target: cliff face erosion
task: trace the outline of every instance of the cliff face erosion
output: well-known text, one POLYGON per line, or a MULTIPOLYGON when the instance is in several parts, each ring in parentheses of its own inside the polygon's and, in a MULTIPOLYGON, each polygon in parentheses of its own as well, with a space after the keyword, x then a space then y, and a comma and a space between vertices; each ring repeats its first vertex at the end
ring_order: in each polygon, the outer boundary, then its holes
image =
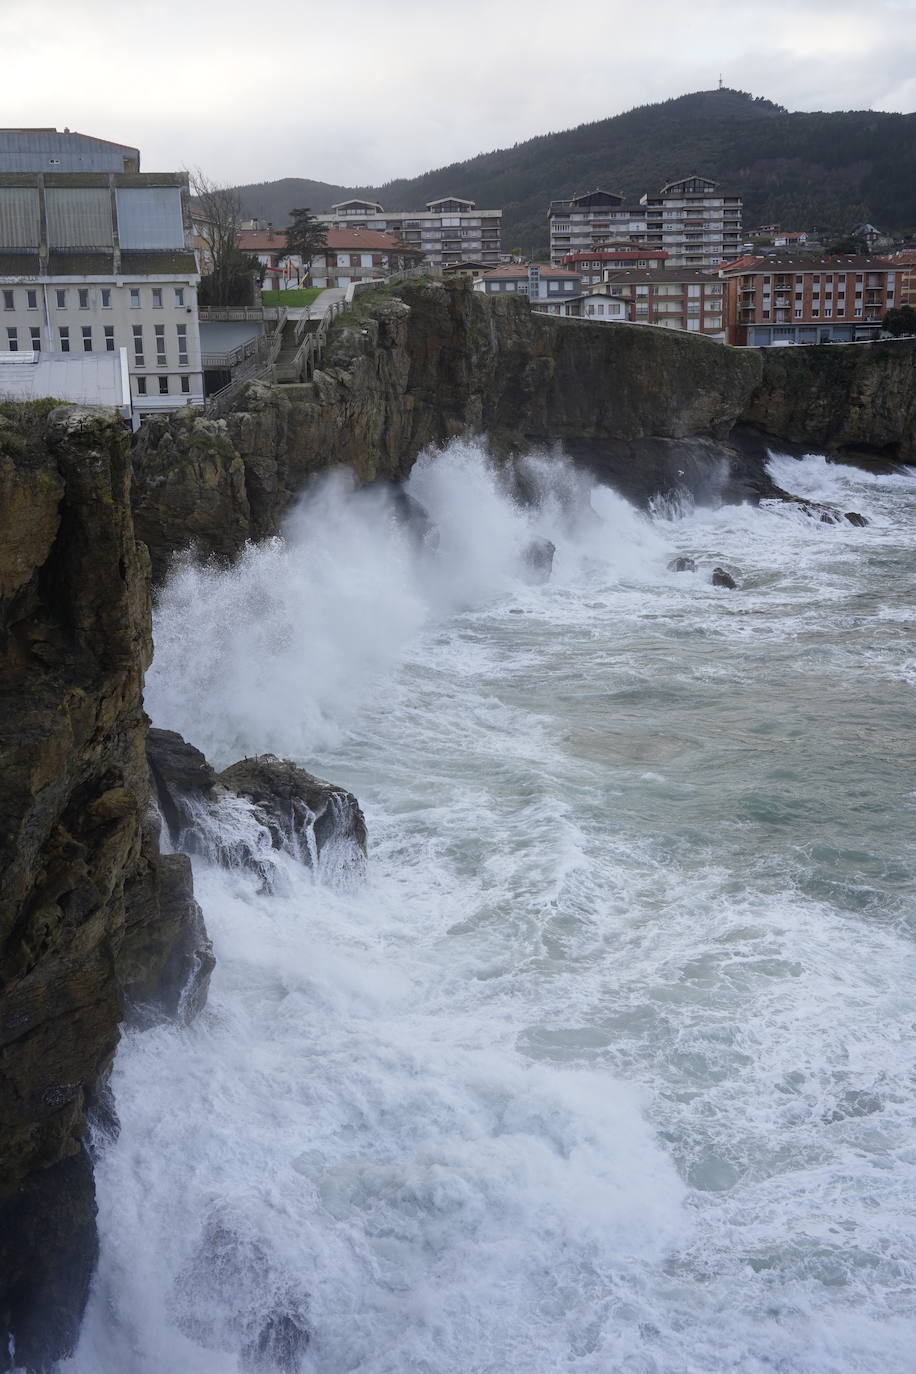
POLYGON ((486 297, 461 283, 417 283, 382 296, 358 298, 356 312, 333 327, 321 370, 312 384, 275 388, 252 384, 224 420, 195 419, 190 414, 145 425, 135 446, 135 514, 138 534, 150 547, 156 580, 163 576, 172 552, 194 545, 199 552, 229 558, 246 542, 276 533, 284 514, 310 477, 331 466, 348 465, 360 481, 404 478, 421 449, 464 434, 484 434, 497 455, 558 444, 637 502, 675 486, 679 476, 699 483, 713 458, 729 460, 730 497, 764 495, 769 489, 762 462, 767 438, 834 453, 906 461, 916 458, 915 341, 800 349, 734 350, 689 334, 556 318, 532 313, 523 299, 486 297))
MULTIPOLYGON (((146 723, 142 703, 143 673, 152 656, 148 556, 132 535, 128 435, 103 413, 68 409, 23 425, 0 419, 0 623, 4 650, 0 675, 0 960, 0 1331, 12 1334, 17 1361, 40 1370, 73 1345, 96 1255, 95 1204, 85 1125, 91 1109, 105 1113, 104 1084, 126 1008, 144 1006, 174 1013, 190 973, 196 968, 205 986, 208 952, 185 855, 160 855, 145 755, 146 723)), ((7 1339, 0 1342, 0 1369, 11 1367, 7 1339)))
MULTIPOLYGON (((236 410, 218 421, 184 414, 146 424, 132 443, 115 419, 75 408, 0 416, 0 982, 0 1331, 13 1333, 16 1362, 43 1371, 74 1343, 95 1259, 94 1196, 86 1126, 93 1112, 108 1130, 116 1127, 104 1087, 124 1016, 192 1015, 204 997, 211 961, 184 854, 160 854, 158 813, 151 807, 141 686, 151 655, 149 569, 161 581, 175 552, 188 548, 229 560, 250 540, 273 535, 309 478, 333 466, 348 466, 358 482, 403 479, 422 448, 465 434, 484 434, 498 456, 557 443, 638 502, 724 465, 731 495, 755 497, 770 490, 762 461, 768 439, 862 459, 916 461, 915 343, 737 352, 698 337, 538 316, 522 300, 490 300, 462 286, 416 283, 365 301, 333 327, 320 371, 311 384, 278 388, 252 384, 236 410)), ((10 1347, 1 1339, 0 1370, 11 1368, 10 1347)))

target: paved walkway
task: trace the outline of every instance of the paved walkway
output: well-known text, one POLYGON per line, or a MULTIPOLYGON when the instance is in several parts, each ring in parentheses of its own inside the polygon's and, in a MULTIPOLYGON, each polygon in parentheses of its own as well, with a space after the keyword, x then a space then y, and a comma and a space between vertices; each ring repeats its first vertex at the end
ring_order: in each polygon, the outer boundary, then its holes
POLYGON ((337 288, 325 288, 321 293, 312 303, 307 312, 309 318, 317 320, 321 318, 333 304, 344 299, 347 288, 339 287, 337 288))

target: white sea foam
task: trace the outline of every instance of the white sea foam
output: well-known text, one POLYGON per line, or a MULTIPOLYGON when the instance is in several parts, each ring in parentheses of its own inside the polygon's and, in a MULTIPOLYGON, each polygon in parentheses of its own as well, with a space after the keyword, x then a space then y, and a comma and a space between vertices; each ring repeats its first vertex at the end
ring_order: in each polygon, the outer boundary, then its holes
POLYGON ((368 882, 344 892, 289 862, 270 896, 253 875, 196 864, 196 885, 219 957, 208 1008, 195 1025, 128 1035, 114 1069, 123 1132, 98 1165, 102 1259, 73 1374, 228 1374, 270 1311, 307 1312, 313 1340, 301 1368, 314 1374, 610 1374, 903 1374, 911 1368, 916 1264, 916 1156, 912 1136, 913 863, 907 840, 913 788, 906 762, 914 702, 899 669, 909 651, 913 483, 792 460, 790 490, 867 514, 867 529, 788 520, 748 507, 687 510, 652 523, 607 491, 583 496, 583 479, 547 456, 531 460, 538 508, 517 507, 479 453, 462 444, 421 464, 410 484, 440 530, 439 553, 420 550, 382 505, 371 511, 334 482, 310 495, 281 541, 251 552, 232 573, 185 568, 159 605, 152 714, 224 760, 271 747, 356 790, 366 810, 372 847, 368 882), (534 533, 556 543, 556 575, 543 587, 524 582, 518 556, 534 533), (739 578, 735 593, 710 587, 709 570, 720 561, 739 578), (698 559, 695 574, 666 571, 680 551, 698 559))

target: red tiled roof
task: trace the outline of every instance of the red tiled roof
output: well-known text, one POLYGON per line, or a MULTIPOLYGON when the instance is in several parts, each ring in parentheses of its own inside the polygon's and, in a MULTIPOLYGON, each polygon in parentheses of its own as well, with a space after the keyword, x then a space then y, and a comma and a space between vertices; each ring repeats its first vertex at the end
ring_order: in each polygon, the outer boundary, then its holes
POLYGON ((278 231, 259 230, 243 232, 239 235, 238 242, 239 248, 246 252, 261 253, 284 253, 286 249, 286 232, 278 231))
POLYGON ((329 250, 336 251, 355 250, 385 252, 423 252, 403 243, 397 235, 378 231, 372 231, 359 227, 344 229, 328 228, 326 242, 329 250))

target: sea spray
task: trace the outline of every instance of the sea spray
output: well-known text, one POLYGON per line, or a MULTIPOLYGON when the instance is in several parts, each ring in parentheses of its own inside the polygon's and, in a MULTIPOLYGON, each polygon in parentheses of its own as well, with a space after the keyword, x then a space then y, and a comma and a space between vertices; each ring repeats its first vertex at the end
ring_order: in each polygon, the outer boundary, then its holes
POLYGON ((875 478, 812 460, 774 459, 781 485, 867 514, 866 530, 745 507, 669 510, 654 522, 599 488, 578 501, 579 474, 567 473, 529 505, 467 444, 423 463, 410 486, 439 529, 440 564, 381 505, 369 517, 345 487, 321 487, 297 511, 295 530, 224 572, 186 567, 160 601, 152 701, 157 722, 182 729, 221 761, 270 747, 352 787, 366 809, 372 855, 367 883, 347 892, 300 867, 270 896, 252 874, 195 862, 195 881, 219 958, 208 1010, 194 1026, 127 1035, 112 1078, 123 1130, 97 1167, 103 1255, 73 1372, 215 1374, 238 1368, 253 1334, 284 1308, 312 1334, 300 1367, 315 1374, 498 1374, 547 1369, 579 1374, 901 1374, 909 1368, 916 1273, 911 1058, 914 910, 908 746, 914 719, 907 620, 915 593, 911 546, 916 488, 907 477, 875 478), (554 576, 537 588, 520 577, 516 554, 533 533, 556 544, 554 576), (228 1247, 238 1292, 231 1303, 206 1270, 228 1247), (739 592, 711 587, 707 572, 720 562, 741 572, 739 592), (694 557, 696 572, 668 572, 676 554, 694 557))

